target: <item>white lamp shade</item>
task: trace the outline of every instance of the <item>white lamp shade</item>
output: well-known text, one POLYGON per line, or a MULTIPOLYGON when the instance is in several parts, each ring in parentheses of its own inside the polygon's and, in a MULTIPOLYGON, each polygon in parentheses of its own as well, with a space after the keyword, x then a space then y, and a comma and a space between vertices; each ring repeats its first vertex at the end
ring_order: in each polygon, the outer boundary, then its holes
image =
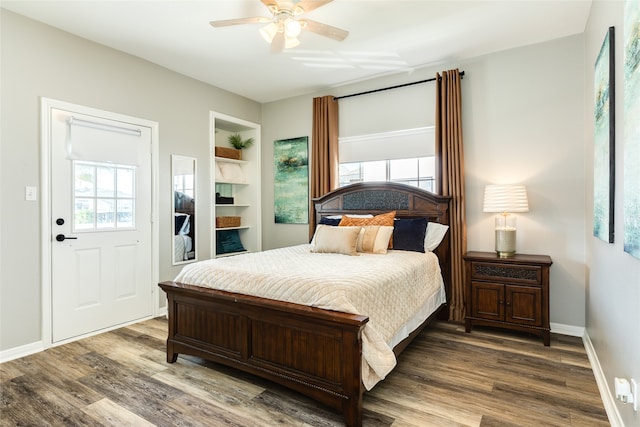
POLYGON ((293 48, 299 45, 300 43, 300 41, 295 37, 291 37, 285 36, 285 49, 288 49, 293 48))
POLYGON ((267 43, 271 43, 275 35, 278 31, 278 25, 273 22, 272 22, 267 25, 261 28, 259 31, 262 36, 267 43))
POLYGON ((500 212, 505 213, 528 212, 529 210, 526 188, 522 185, 487 185, 485 188, 483 212, 500 212))

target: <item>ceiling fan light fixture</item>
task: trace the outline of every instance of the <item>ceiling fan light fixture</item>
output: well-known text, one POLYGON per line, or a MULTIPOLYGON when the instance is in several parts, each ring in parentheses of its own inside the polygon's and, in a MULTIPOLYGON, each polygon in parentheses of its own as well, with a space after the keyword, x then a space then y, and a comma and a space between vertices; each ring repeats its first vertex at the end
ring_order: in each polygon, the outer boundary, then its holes
POLYGON ((288 37, 292 38, 296 38, 300 35, 302 27, 301 26, 300 22, 295 19, 287 19, 284 23, 284 27, 285 35, 288 37))
POLYGON ((300 43, 300 41, 295 37, 289 37, 285 35, 285 49, 288 49, 293 48, 299 45, 300 43))
POLYGON ((267 25, 261 28, 259 31, 261 35, 265 40, 267 43, 271 43, 274 37, 278 31, 278 26, 276 23, 272 22, 267 25))
POLYGON ((297 46, 301 43, 298 38, 302 31, 308 31, 339 41, 343 40, 348 36, 348 31, 302 17, 305 13, 325 5, 334 0, 258 0, 269 9, 271 16, 260 16, 210 21, 210 25, 215 28, 231 26, 242 24, 266 24, 259 31, 260 35, 271 47, 271 53, 277 53, 297 46))

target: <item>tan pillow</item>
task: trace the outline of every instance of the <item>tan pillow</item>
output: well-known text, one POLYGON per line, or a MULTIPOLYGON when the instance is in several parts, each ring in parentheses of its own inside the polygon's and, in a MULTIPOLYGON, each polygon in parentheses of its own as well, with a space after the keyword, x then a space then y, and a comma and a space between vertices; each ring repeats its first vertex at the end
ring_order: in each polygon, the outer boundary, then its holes
MULTIPOLYGON (((372 225, 387 226, 393 226, 395 218, 396 211, 392 211, 387 213, 377 215, 371 218, 356 218, 345 216, 340 220, 339 226, 368 226, 372 225)), ((389 239, 388 248, 392 248, 393 240, 389 239)))
POLYGON ((377 215, 371 218, 356 218, 348 216, 343 216, 338 226, 366 226, 370 225, 389 226, 393 226, 396 213, 396 211, 392 211, 387 213, 377 215))
POLYGON ((322 253, 335 253, 349 255, 358 255, 356 248, 357 242, 361 227, 338 227, 319 224, 316 229, 312 242, 311 252, 322 253))
POLYGON ((386 254, 390 239, 395 228, 391 226, 381 226, 373 225, 371 226, 362 226, 358 238, 356 248, 358 252, 364 252, 378 254, 386 254))

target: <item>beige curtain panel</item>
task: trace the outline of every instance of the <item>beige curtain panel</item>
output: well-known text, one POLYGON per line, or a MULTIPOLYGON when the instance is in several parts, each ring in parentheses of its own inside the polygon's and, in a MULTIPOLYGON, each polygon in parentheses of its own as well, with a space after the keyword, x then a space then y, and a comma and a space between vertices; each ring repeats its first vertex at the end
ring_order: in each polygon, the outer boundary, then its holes
MULTIPOLYGON (((338 101, 331 95, 313 98, 312 146, 311 151, 311 199, 319 197, 338 187, 339 183, 339 157, 338 134, 338 101)), ((310 200, 309 239, 313 236, 315 229, 315 213, 312 202, 310 200)))
POLYGON ((465 207, 464 165, 461 92, 461 78, 459 69, 442 72, 436 75, 437 80, 436 85, 435 153, 438 160, 436 166, 437 186, 436 190, 438 194, 451 196, 450 217, 451 262, 452 276, 452 295, 450 295, 449 319, 460 323, 464 318, 465 309, 464 302, 464 272, 463 257, 467 248, 467 241, 465 207))

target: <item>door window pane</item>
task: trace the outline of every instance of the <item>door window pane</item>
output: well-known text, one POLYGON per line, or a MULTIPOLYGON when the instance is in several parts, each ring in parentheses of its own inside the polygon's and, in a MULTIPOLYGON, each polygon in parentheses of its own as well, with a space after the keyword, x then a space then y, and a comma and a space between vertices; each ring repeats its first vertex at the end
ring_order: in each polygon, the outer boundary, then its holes
POLYGON ((133 169, 118 168, 117 173, 117 197, 122 198, 132 198, 134 193, 134 176, 133 169))
POLYGON ((76 197, 90 197, 95 196, 95 168, 82 164, 77 164, 75 168, 74 180, 75 194, 76 197))
POLYGON ((135 224, 135 167, 126 165, 117 165, 83 161, 74 161, 74 216, 73 221, 74 231, 112 230, 134 228, 135 224))
POLYGON ((115 200, 111 199, 97 199, 97 219, 96 223, 98 229, 111 228, 115 228, 115 200))
POLYGON ((93 199, 76 198, 74 204, 74 230, 89 230, 94 228, 95 214, 95 208, 94 204, 95 200, 93 199))
POLYGON ((115 189, 115 171, 113 167, 97 167, 97 197, 113 197, 115 189))
POLYGON ((119 199, 117 202, 117 222, 116 226, 119 228, 130 227, 134 227, 133 216, 133 200, 119 199))

